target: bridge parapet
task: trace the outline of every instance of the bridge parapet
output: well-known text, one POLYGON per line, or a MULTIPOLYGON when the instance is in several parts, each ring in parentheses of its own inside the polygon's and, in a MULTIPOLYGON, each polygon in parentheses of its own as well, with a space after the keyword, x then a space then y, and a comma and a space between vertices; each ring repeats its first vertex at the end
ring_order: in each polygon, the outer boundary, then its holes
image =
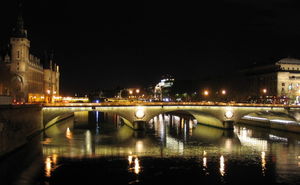
POLYGON ((258 104, 260 105, 256 106, 257 104, 236 104, 233 106, 228 106, 229 104, 215 104, 191 102, 186 102, 180 103, 176 102, 166 103, 159 102, 129 103, 121 103, 84 103, 62 104, 48 105, 43 109, 44 117, 44 123, 48 122, 55 117, 63 114, 80 111, 96 111, 116 113, 124 119, 127 124, 136 129, 145 127, 142 124, 148 123, 151 119, 160 114, 177 111, 183 111, 190 114, 196 118, 198 122, 204 124, 215 127, 226 129, 233 129, 233 122, 238 122, 242 117, 253 112, 266 111, 271 111, 288 113, 290 109, 300 110, 300 106, 284 106, 280 105, 276 106, 258 104))

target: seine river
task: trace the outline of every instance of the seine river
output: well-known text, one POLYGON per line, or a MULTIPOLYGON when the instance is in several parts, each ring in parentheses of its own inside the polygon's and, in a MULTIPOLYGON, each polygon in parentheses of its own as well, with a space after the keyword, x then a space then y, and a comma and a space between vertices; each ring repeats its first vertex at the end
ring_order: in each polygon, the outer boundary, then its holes
POLYGON ((27 145, 0 162, 0 184, 29 185, 56 185, 79 184, 85 185, 108 184, 216 184, 300 184, 300 135, 284 132, 248 126, 240 124, 236 124, 233 131, 227 131, 197 124, 196 120, 187 115, 169 114, 160 115, 152 119, 147 126, 146 131, 135 131, 123 124, 122 119, 117 115, 98 112, 78 112, 74 116, 55 125, 46 130, 42 135, 35 138, 27 145))

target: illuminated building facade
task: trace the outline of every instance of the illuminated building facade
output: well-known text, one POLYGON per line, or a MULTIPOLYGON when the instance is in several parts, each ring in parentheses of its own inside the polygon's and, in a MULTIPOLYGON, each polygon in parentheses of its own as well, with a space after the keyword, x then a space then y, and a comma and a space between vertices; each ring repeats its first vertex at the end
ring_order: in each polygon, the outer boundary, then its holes
POLYGON ((27 31, 24 27, 24 22, 21 14, 19 14, 15 28, 13 30, 12 36, 10 39, 10 47, 9 49, 3 58, 2 63, 8 70, 11 75, 10 79, 10 83, 8 87, 3 87, 1 94, 9 95, 13 97, 15 101, 22 102, 54 102, 55 96, 59 95, 59 66, 53 63, 52 58, 45 62, 43 67, 43 65, 38 57, 36 57, 30 53, 30 42, 27 36, 27 31))
POLYGON ((251 67, 245 71, 249 82, 249 94, 259 96, 260 96, 288 97, 291 103, 299 103, 300 91, 300 60, 293 58, 284 58, 271 64, 256 66, 251 67))
POLYGON ((175 81, 173 77, 169 75, 165 76, 163 76, 163 77, 159 83, 155 86, 154 91, 154 99, 156 100, 165 101, 169 101, 171 100, 170 95, 171 89, 174 84, 174 80, 175 81))

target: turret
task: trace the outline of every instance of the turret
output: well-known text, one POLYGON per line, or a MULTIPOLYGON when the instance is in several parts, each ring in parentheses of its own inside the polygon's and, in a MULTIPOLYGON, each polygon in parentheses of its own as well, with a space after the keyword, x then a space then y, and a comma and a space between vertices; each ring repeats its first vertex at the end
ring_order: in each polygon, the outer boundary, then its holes
POLYGON ((21 3, 19 4, 18 13, 20 14, 18 14, 16 26, 14 27, 12 37, 17 38, 27 38, 27 31, 24 27, 24 22, 22 14, 22 8, 23 8, 21 3))
POLYGON ((26 62, 29 62, 29 54, 30 42, 27 38, 27 32, 24 28, 24 23, 22 15, 22 6, 20 3, 19 8, 19 14, 17 20, 16 26, 13 30, 12 36, 10 40, 11 48, 11 60, 12 64, 11 71, 15 72, 15 73, 19 74, 26 71, 26 62))

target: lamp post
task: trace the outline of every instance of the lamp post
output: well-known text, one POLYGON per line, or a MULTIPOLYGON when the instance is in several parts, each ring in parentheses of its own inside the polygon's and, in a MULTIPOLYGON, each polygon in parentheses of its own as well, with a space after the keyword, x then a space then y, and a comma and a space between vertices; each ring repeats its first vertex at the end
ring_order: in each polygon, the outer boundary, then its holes
POLYGON ((139 97, 140 89, 136 89, 135 93, 136 91, 136 98, 138 101, 139 97))
POLYGON ((226 95, 226 90, 222 89, 224 90, 221 90, 221 94, 224 95, 226 95))
POLYGON ((48 103, 51 102, 51 94, 50 96, 51 92, 49 89, 46 91, 47 95, 47 101, 48 103))
POLYGON ((207 102, 207 98, 209 95, 209 91, 207 90, 204 90, 203 92, 204 98, 207 102))
POLYGON ((262 102, 265 103, 266 103, 266 99, 267 89, 265 88, 262 89, 264 101, 262 102))
POLYGON ((265 94, 267 93, 267 89, 265 88, 261 91, 265 94))
POLYGON ((208 96, 209 95, 209 91, 208 90, 204 90, 203 94, 205 95, 203 96, 208 96))
POLYGON ((228 92, 224 89, 222 89, 221 92, 222 98, 224 102, 226 99, 226 97, 225 97, 227 93, 228 92))

